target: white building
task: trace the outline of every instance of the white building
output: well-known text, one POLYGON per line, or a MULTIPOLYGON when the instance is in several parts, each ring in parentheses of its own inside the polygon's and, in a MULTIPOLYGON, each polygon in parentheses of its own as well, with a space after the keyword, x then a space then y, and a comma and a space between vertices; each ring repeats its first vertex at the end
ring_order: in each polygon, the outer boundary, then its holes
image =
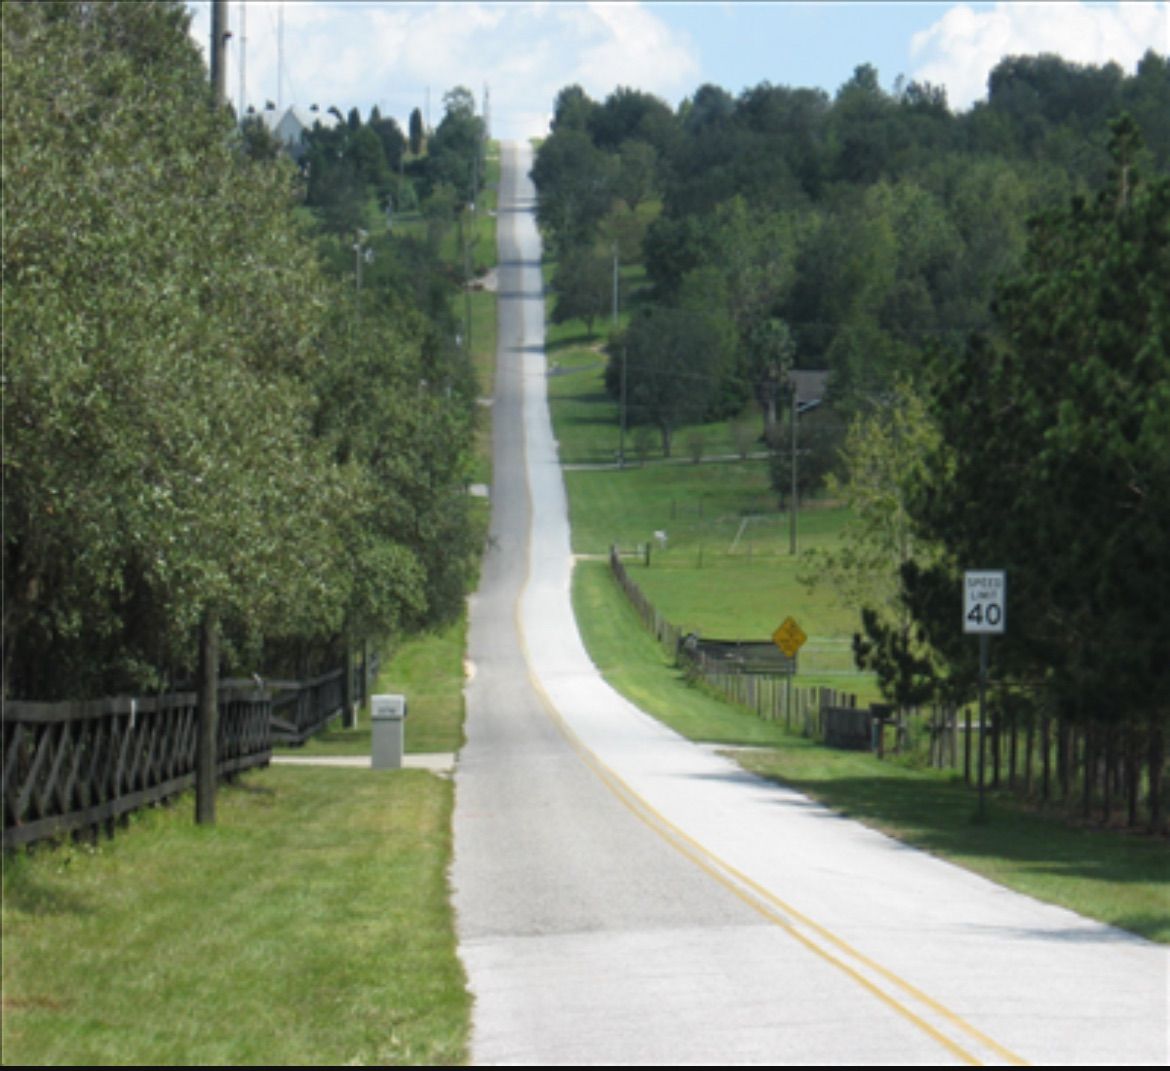
POLYGON ((274 108, 267 108, 259 113, 266 126, 279 140, 293 160, 299 162, 304 152, 302 133, 312 129, 317 122, 327 129, 337 125, 339 120, 336 114, 332 112, 321 111, 314 106, 308 109, 294 104, 285 109, 279 116, 274 108))

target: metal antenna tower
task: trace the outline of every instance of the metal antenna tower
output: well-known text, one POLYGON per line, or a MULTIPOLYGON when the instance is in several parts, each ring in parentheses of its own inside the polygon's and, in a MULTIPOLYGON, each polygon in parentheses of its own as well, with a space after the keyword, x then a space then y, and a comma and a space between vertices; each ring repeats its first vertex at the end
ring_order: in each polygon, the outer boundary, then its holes
POLYGON ((242 0, 239 4, 239 26, 240 30, 239 61, 238 109, 237 116, 239 121, 244 120, 246 104, 246 4, 242 0))
POLYGON ((279 120, 282 110, 283 64, 284 15, 283 3, 278 6, 278 57, 277 86, 277 117, 279 120))

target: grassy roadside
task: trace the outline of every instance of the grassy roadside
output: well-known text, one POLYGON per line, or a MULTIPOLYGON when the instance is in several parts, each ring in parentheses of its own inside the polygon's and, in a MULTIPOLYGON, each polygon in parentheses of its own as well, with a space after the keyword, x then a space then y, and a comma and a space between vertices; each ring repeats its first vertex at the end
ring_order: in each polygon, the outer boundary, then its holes
MULTIPOLYGON (((3 879, 3 1047, 5 1064, 459 1064, 466 1063, 471 1003, 458 954, 447 879, 451 856, 452 781, 423 772, 297 767, 258 770, 219 792, 216 827, 195 827, 190 793, 169 807, 140 812, 115 838, 92 847, 67 845, 6 858, 3 879)), ((441 632, 404 641, 382 667, 375 690, 404 692, 410 701, 405 739, 408 752, 457 750, 463 739, 462 661, 467 623, 462 619, 441 632)), ((289 755, 369 755, 370 724, 364 713, 355 730, 329 729, 289 755)))
POLYGON ((456 952, 446 881, 450 852, 451 783, 427 773, 286 767, 252 773, 220 794, 216 827, 195 827, 191 797, 134 816, 129 829, 91 849, 68 845, 6 860, 3 881, 3 1048, 5 1064, 335 1064, 360 1063, 449 1064, 466 1062, 470 1000, 456 952))
POLYGON ((589 654, 612 685, 642 708, 690 739, 726 744, 744 768, 799 789, 833 809, 1013 889, 1170 945, 1166 845, 1163 838, 1121 835, 1068 826, 1059 815, 1030 812, 1005 795, 990 797, 988 823, 973 822, 975 802, 970 789, 945 771, 912 768, 864 754, 836 751, 818 746, 689 685, 638 620, 602 562, 579 563, 573 585, 574 607, 589 654), (762 750, 734 751, 737 746, 762 750))

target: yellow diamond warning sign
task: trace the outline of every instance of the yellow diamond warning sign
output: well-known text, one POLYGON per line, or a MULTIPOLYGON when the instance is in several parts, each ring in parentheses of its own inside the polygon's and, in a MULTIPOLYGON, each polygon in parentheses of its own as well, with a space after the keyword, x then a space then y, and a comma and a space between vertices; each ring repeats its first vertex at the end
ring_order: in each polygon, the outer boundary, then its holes
POLYGON ((794 619, 790 616, 778 627, 772 635, 772 640, 779 649, 790 658, 794 658, 797 652, 807 639, 806 635, 794 619))

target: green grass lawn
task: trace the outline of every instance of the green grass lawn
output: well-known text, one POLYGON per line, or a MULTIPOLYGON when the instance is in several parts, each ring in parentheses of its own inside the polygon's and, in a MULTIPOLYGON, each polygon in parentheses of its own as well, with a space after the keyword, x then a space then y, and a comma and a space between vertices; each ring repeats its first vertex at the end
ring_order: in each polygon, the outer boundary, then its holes
POLYGON ((195 827, 190 793, 171 806, 138 813, 117 837, 91 848, 67 845, 6 858, 3 880, 3 1051, 6 1064, 259 1064, 454 1064, 466 1062, 470 1000, 458 958, 446 876, 450 858, 451 782, 420 771, 373 772, 368 770, 278 767, 252 773, 220 793, 215 827, 195 827))

